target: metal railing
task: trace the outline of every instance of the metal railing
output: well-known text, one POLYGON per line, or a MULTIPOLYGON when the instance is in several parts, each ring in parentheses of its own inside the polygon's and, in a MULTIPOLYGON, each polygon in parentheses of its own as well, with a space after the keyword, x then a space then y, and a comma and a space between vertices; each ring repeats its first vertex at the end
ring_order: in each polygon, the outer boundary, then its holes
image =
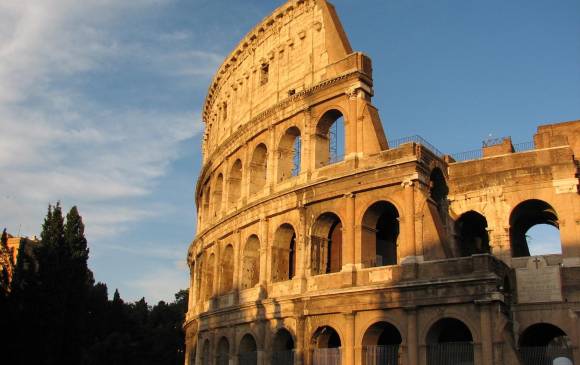
MULTIPOLYGON (((573 356, 572 350, 564 348, 551 346, 538 346, 536 347, 521 347, 519 350, 523 365, 549 365, 558 364, 554 360, 561 358, 565 358, 569 359, 571 364, 574 364, 571 360, 573 356)), ((560 363, 564 363, 562 360, 560 363)))
POLYGON ((239 365, 257 365, 257 352, 249 352, 245 353, 242 353, 238 355, 239 365))
POLYGON ((399 345, 387 345, 385 346, 365 346, 363 349, 364 365, 399 365, 399 345))
POLYGON ((276 365, 293 365, 295 360, 295 351, 293 350, 290 350, 286 351, 280 351, 274 352, 272 353, 271 364, 276 365))
POLYGON ((428 345, 427 350, 427 365, 474 365, 474 348, 472 343, 466 342, 454 342, 452 343, 445 343, 428 345))
POLYGON ((470 160, 479 159, 483 157, 483 153, 482 149, 478 149, 476 150, 466 151, 464 152, 451 154, 451 157, 456 161, 466 161, 470 160))
POLYGON ((515 144, 513 146, 515 152, 520 152, 524 151, 533 150, 535 147, 535 145, 533 141, 529 141, 527 142, 523 142, 515 144))
POLYGON ((313 350, 312 355, 312 365, 341 365, 341 348, 324 348, 322 349, 317 349, 313 350))
POLYGON ((216 358, 216 365, 229 365, 229 355, 227 354, 218 354, 216 358))
POLYGON ((442 159, 445 155, 434 146, 422 137, 418 135, 414 135, 412 136, 404 137, 393 140, 388 141, 389 148, 396 148, 403 144, 413 142, 424 146, 436 155, 442 159))

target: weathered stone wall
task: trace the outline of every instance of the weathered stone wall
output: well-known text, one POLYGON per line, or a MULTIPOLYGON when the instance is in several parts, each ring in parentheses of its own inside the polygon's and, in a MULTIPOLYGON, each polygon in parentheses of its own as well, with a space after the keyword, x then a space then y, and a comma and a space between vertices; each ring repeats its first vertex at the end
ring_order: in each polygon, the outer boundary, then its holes
POLYGON ((539 127, 534 150, 515 153, 509 139, 499 147, 491 147, 483 158, 459 163, 414 141, 389 149, 377 109, 372 104, 372 66, 368 57, 352 51, 333 7, 324 0, 293 0, 285 4, 251 31, 220 67, 210 87, 203 114, 206 125, 203 166, 196 189, 198 213, 197 234, 187 253, 191 272, 189 311, 184 325, 187 335, 187 364, 238 363, 245 353, 255 354, 257 364, 270 364, 280 351, 280 343, 292 343, 296 364, 313 364, 319 351, 340 344, 342 364, 362 364, 368 351, 381 344, 383 334, 400 337, 397 360, 402 364, 427 364, 430 352, 443 341, 445 330, 462 334, 475 364, 520 364, 524 336, 538 323, 549 323, 566 333, 576 363, 580 363, 578 347, 580 300, 577 276, 580 265, 580 206, 578 158, 579 121, 539 127), (530 258, 525 235, 528 227, 542 222, 559 228, 562 246, 561 254, 530 258), (333 138, 329 128, 342 119, 344 130, 344 156, 331 157, 333 138))

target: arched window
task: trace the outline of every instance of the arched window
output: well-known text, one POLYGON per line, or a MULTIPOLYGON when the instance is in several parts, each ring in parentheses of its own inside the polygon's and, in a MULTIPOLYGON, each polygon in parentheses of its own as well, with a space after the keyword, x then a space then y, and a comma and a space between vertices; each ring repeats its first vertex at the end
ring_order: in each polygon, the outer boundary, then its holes
POLYGON ((283 224, 275 232, 272 251, 272 280, 276 282, 293 279, 295 273, 296 261, 295 248, 296 234, 294 228, 289 224, 283 224))
POLYGON ((556 230, 559 229, 558 217, 554 208, 544 201, 538 200, 527 200, 515 207, 510 216, 510 236, 512 253, 513 257, 523 257, 533 255, 538 255, 552 253, 561 253, 561 246, 559 234, 556 230), (530 236, 529 233, 535 233, 537 240, 530 236), (539 229, 537 231, 531 228, 539 229))
POLYGON ((299 129, 295 127, 290 127, 284 134, 278 146, 278 181, 283 181, 291 177, 299 175, 301 168, 301 134, 299 129))
POLYGON ((247 333, 242 339, 239 346, 239 365, 257 365, 257 347, 256 342, 253 336, 247 333))
POLYGON ((234 257, 234 251, 232 245, 227 245, 223 253, 221 263, 221 270, 220 291, 223 295, 229 292, 233 289, 233 279, 234 257))
POLYGON ((465 257, 475 254, 490 253, 489 238, 487 230, 487 221, 485 217, 474 211, 470 211, 461 215, 455 224, 455 234, 461 256, 465 257))
POLYGON ((253 153, 251 162, 250 171, 250 194, 255 194, 263 189, 266 183, 267 171, 267 156, 268 152, 266 146, 263 144, 259 144, 255 149, 253 153))
POLYGON ((228 197, 229 207, 235 207, 239 200, 241 195, 242 163, 239 159, 234 162, 230 171, 230 175, 228 179, 228 197))
POLYGON ((252 235, 247 241, 243 251, 243 261, 242 270, 241 285, 242 289, 248 289, 253 287, 258 284, 259 280, 260 270, 260 241, 256 235, 252 235))
POLYGON ((462 322, 453 318, 445 318, 438 321, 432 326, 427 334, 426 340, 427 346, 427 365, 459 364, 474 365, 474 358, 473 339, 470 329, 462 322))
POLYGON ((222 337, 219 342, 217 352, 216 365, 229 365, 229 354, 230 348, 228 340, 224 337, 222 337))
POLYGON ((223 187, 223 175, 219 174, 216 180, 213 192, 214 217, 218 217, 221 216, 222 210, 222 201, 223 193, 222 195, 223 187))
POLYGON ((311 346, 314 349, 312 353, 312 365, 341 365, 341 340, 336 330, 329 326, 323 326, 325 327, 318 328, 314 334, 311 346))
POLYGON ((203 279, 204 281, 203 295, 204 301, 209 300, 213 295, 213 283, 215 279, 215 255, 211 254, 205 266, 205 271, 203 279))
POLYGON ((318 123, 316 130, 315 141, 315 159, 316 167, 321 167, 341 161, 344 159, 344 142, 345 138, 344 131, 344 118, 341 112, 337 110, 330 110, 324 114, 318 123))
POLYGON ((311 237, 311 266, 313 275, 332 273, 341 271, 342 267, 342 224, 340 218, 336 215, 332 213, 324 213, 316 221, 313 227, 311 237))
POLYGON ((203 346, 202 351, 202 356, 201 361, 202 365, 209 365, 211 364, 211 360, 210 345, 209 340, 206 339, 203 346))
POLYGON ((293 338, 291 334, 285 329, 280 329, 274 337, 272 348, 272 359, 271 364, 280 365, 294 365, 294 349, 295 347, 293 338))
POLYGON ((527 328, 520 337, 519 342, 520 355, 523 361, 523 365, 548 364, 572 364, 573 353, 571 340, 564 331, 553 325, 546 323, 538 323, 527 328), (557 358, 560 362, 556 362, 557 358))
POLYGON ((365 333, 363 340, 363 353, 364 365, 391 364, 398 364, 400 346, 402 341, 401 335, 397 328, 391 324, 386 322, 380 322, 372 325, 365 333))
POLYGON ((449 191, 443 172, 438 168, 434 168, 431 173, 430 178, 430 197, 436 205, 439 212, 442 217, 447 214, 448 204, 448 200, 447 198, 449 191))
POLYGON ((363 244, 362 251, 362 260, 365 267, 374 267, 390 265, 396 265, 398 261, 397 254, 397 242, 399 234, 399 213, 393 204, 385 201, 381 201, 375 203, 368 208, 363 217, 362 224, 362 240, 363 244))

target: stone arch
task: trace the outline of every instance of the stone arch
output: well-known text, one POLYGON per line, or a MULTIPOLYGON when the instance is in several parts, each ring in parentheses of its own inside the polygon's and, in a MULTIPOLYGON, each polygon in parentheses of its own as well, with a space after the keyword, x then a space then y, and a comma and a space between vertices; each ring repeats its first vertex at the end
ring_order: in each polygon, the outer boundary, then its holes
POLYGON ((253 335, 246 333, 240 341, 238 355, 239 360, 239 364, 244 365, 257 365, 257 350, 258 350, 256 341, 253 335))
POLYGON ((345 140, 345 130, 344 125, 345 123, 343 113, 337 109, 330 109, 324 113, 317 123, 314 136, 315 166, 317 168, 344 160, 345 140))
POLYGON ((225 248, 222 255, 220 282, 220 293, 225 294, 233 290, 233 286, 234 264, 234 250, 232 245, 228 244, 225 248))
POLYGON ((339 333, 331 326, 325 325, 316 329, 311 338, 312 358, 312 365, 333 364, 341 364, 341 353, 342 341, 339 333))
POLYGON ((260 269, 260 241, 256 235, 251 235, 247 240, 243 250, 243 256, 241 282, 241 289, 248 289, 254 287, 259 283, 260 269))
POLYGON ((470 256, 474 254, 490 253, 489 236, 487 229, 488 225, 486 218, 478 212, 472 210, 462 214, 457 220, 454 225, 456 242, 458 246, 460 254, 463 257, 470 256))
POLYGON ((271 363, 278 365, 294 365, 294 358, 295 340, 292 334, 285 328, 280 328, 275 334, 273 339, 272 346, 272 354, 271 363))
POLYGON ((229 208, 235 207, 239 200, 241 196, 242 176, 242 171, 243 167, 240 159, 237 159, 232 166, 230 170, 230 174, 228 178, 228 198, 229 208))
POLYGON ((296 176, 300 173, 301 169, 301 130, 294 126, 287 129, 281 138, 278 147, 278 172, 277 179, 279 183, 291 177, 296 176))
POLYGON ((467 325, 461 320, 451 317, 445 317, 438 320, 430 326, 425 338, 425 342, 427 345, 427 365, 439 365, 455 363, 468 364, 474 365, 474 357, 473 334, 467 325))
POLYGON ((252 155, 250 166, 250 194, 255 194, 262 190, 266 184, 267 176, 268 151, 266 145, 263 143, 261 143, 256 146, 252 155))
POLYGON ((338 215, 334 213, 327 212, 320 215, 316 220, 311 229, 311 266, 313 275, 332 273, 341 271, 342 267, 342 249, 343 235, 342 222, 338 215))
POLYGON ((401 344, 403 340, 400 332, 396 326, 386 321, 373 322, 373 324, 367 328, 362 338, 363 360, 363 365, 388 364, 398 364, 399 362, 401 344))
POLYGON ((215 255, 212 253, 209 257, 204 267, 203 282, 204 280, 203 290, 203 294, 204 302, 212 298, 214 294, 213 291, 213 282, 216 278, 215 277, 215 255))
POLYGON ((520 202, 511 212, 509 221, 510 225, 510 238, 512 257, 523 257, 531 255, 529 244, 526 234, 532 227, 543 224, 551 226, 559 229, 559 219, 556 211, 551 205, 544 201, 535 199, 520 202))
POLYGON ((447 185, 444 173, 439 167, 435 167, 431 171, 429 183, 429 196, 432 201, 437 205, 438 210, 441 214, 445 214, 447 210, 448 202, 447 198, 449 191, 448 185, 447 185))
POLYGON ((292 279, 296 272, 296 246, 297 236, 294 228, 291 224, 285 223, 278 227, 274 235, 272 250, 272 281, 277 282, 292 279))
POLYGON ((362 256, 361 260, 364 267, 373 267, 391 265, 396 265, 398 262, 398 239, 400 230, 399 223, 399 213, 394 204, 386 201, 379 201, 372 204, 365 212, 362 218, 361 227, 362 256))
POLYGON ((202 198, 202 204, 201 215, 203 224, 205 225, 209 223, 210 213, 211 188, 210 188, 209 184, 206 184, 205 188, 203 189, 202 198))
POLYGON ((204 365, 210 365, 211 363, 211 354, 210 343, 209 339, 206 339, 203 344, 201 356, 201 364, 204 365))
POLYGON ((549 323, 541 322, 543 323, 536 323, 527 327, 521 334, 519 338, 519 351, 523 365, 546 364, 556 364, 557 358, 562 364, 567 358, 569 362, 573 359, 572 346, 572 342, 566 333, 559 327, 549 323))
POLYGON ((215 186, 214 184, 213 194, 212 198, 213 204, 214 217, 217 217, 221 216, 222 210, 223 188, 224 181, 223 174, 220 173, 216 179, 215 186))
POLYGON ((216 365, 229 365, 230 355, 230 345, 228 339, 225 337, 221 337, 221 338, 218 343, 216 355, 216 365))

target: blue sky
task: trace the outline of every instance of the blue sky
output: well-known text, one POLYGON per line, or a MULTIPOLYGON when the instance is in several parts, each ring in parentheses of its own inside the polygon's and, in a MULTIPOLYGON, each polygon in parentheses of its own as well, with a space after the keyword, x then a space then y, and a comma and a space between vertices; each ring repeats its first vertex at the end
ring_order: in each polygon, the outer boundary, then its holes
MULTIPOLYGON (((187 286, 186 250, 196 231, 193 192, 200 165, 200 135, 202 128, 199 113, 213 72, 245 33, 283 1, 240 0, 3 0, 0 4, 0 221, 11 233, 38 234, 48 203, 60 200, 66 209, 77 204, 86 223, 91 252, 90 265, 97 279, 107 283, 111 292, 118 287, 125 299, 171 300, 176 291, 187 286)), ((389 140, 418 133, 446 153, 477 149, 485 137, 511 135, 515 143, 531 140, 537 124, 580 119, 580 3, 576 0, 485 0, 335 0, 335 4, 354 48, 373 57, 376 99, 389 140)))

